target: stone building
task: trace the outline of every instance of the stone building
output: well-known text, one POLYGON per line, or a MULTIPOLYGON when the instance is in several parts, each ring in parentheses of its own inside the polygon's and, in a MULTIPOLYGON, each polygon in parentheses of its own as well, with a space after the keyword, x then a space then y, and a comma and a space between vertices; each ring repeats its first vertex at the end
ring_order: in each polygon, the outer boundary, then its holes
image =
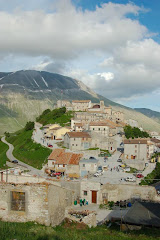
POLYGON ((87 111, 91 106, 92 105, 91 100, 73 100, 72 102, 72 106, 74 111, 87 111))
POLYGON ((64 145, 65 147, 71 149, 69 150, 74 150, 76 151, 81 150, 85 150, 90 148, 91 144, 91 135, 90 137, 89 133, 85 132, 69 132, 65 134, 64 139, 64 145))
POLYGON ((100 121, 96 121, 94 122, 90 122, 89 125, 89 131, 99 134, 103 136, 109 136, 109 128, 107 122, 100 121))
POLYGON ((127 139, 125 140, 124 141, 124 159, 133 159, 146 161, 147 159, 147 139, 127 139))
POLYGON ((94 158, 92 159, 84 159, 80 160, 79 164, 80 168, 80 176, 83 177, 88 175, 91 174, 95 173, 97 171, 99 160, 98 160, 94 158))
POLYGON ((0 218, 2 221, 13 222, 25 222, 32 221, 49 226, 49 225, 53 226, 58 225, 62 222, 65 217, 65 210, 67 206, 72 206, 74 199, 73 191, 51 184, 46 183, 32 184, 34 183, 22 184, 18 184, 0 183, 0 218))
POLYGON ((65 152, 65 150, 63 149, 54 149, 48 158, 48 169, 55 172, 61 172, 61 173, 69 176, 70 177, 74 177, 79 178, 80 174, 79 163, 80 160, 83 156, 83 154, 78 154, 69 152, 65 152))
POLYGON ((71 107, 71 105, 70 101, 66 100, 58 100, 57 103, 57 108, 67 107, 65 108, 70 107, 71 107))
POLYGON ((88 200, 89 204, 95 203, 97 204, 101 204, 105 203, 109 201, 114 201, 114 202, 122 200, 126 200, 135 198, 136 199, 140 199, 154 201, 160 201, 159 197, 157 195, 156 190, 154 187, 150 186, 143 186, 128 184, 107 184, 101 185, 101 184, 97 182, 84 179, 81 183, 80 195, 83 200, 84 198, 88 200))

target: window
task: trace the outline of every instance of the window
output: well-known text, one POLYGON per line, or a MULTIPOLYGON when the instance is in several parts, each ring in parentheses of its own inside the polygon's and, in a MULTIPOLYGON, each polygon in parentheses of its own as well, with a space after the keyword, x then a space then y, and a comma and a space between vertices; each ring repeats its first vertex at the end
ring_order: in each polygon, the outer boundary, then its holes
POLYGON ((58 166, 59 168, 59 163, 58 166))
POLYGON ((74 144, 71 145, 74 146, 74 144))
POLYGON ((137 145, 135 145, 135 148, 137 148, 137 145))
POLYGON ((135 153, 137 153, 137 150, 135 150, 135 153))
POLYGON ((94 131, 94 128, 93 129, 94 131))
POLYGON ((65 167, 65 164, 63 164, 63 167, 65 167))
POLYGON ((52 165, 54 165, 54 162, 52 162, 52 165))
POLYGON ((75 142, 75 137, 74 140, 75 142))
POLYGON ((11 210, 16 211, 25 211, 25 192, 21 192, 11 191, 11 210))
POLYGON ((105 127, 104 130, 105 132, 105 127))
POLYGON ((99 130, 100 132, 100 127, 99 130))
POLYGON ((84 191, 84 196, 87 196, 87 191, 84 191))
POLYGON ((78 146, 78 144, 75 145, 78 146))
POLYGON ((83 164, 83 167, 85 167, 85 164, 83 164))

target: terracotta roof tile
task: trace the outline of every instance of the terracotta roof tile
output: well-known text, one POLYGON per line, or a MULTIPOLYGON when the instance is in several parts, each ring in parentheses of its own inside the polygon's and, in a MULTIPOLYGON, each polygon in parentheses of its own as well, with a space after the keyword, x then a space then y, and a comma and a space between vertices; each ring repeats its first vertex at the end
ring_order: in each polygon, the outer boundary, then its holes
POLYGON ((147 139, 125 139, 124 142, 124 144, 147 144, 147 139))
POLYGON ((48 159, 51 160, 56 160, 57 158, 58 157, 63 153, 66 151, 63 149, 54 149, 50 155, 49 155, 48 159))
POLYGON ((159 140, 155 138, 151 138, 151 141, 155 143, 160 143, 160 140, 159 140))
POLYGON ((92 137, 88 134, 90 133, 84 132, 68 132, 65 134, 69 134, 67 135, 71 138, 90 138, 92 137))
POLYGON ((72 103, 86 103, 92 101, 90 100, 73 100, 72 103))

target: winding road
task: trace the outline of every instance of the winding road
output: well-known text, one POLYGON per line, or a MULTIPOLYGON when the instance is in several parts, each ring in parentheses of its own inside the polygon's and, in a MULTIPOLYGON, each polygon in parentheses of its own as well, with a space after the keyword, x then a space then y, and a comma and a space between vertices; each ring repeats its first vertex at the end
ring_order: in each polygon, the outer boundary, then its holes
POLYGON ((8 151, 6 153, 7 158, 11 161, 16 160, 18 161, 18 164, 13 164, 16 166, 23 167, 30 171, 31 174, 40 176, 44 176, 44 174, 42 170, 39 170, 19 160, 14 157, 13 154, 14 146, 6 141, 5 137, 1 137, 3 138, 1 139, 3 143, 7 144, 9 147, 8 151))

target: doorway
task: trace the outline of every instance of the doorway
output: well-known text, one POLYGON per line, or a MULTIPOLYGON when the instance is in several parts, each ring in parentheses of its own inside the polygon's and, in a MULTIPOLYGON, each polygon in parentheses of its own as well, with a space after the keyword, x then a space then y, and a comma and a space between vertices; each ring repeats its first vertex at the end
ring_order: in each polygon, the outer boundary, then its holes
POLYGON ((92 203, 97 203, 97 191, 92 191, 92 203))

